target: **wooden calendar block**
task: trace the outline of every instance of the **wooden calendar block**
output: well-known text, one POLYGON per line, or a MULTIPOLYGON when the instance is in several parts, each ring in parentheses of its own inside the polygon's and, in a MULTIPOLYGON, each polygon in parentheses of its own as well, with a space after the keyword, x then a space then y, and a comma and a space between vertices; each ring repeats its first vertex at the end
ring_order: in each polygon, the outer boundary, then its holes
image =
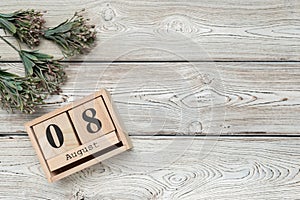
POLYGON ((46 160, 56 156, 69 150, 79 146, 80 145, 71 123, 66 113, 62 113, 60 114, 40 123, 33 126, 33 129, 36 134, 36 138, 46 160))
POLYGON ((129 137, 124 131, 119 120, 117 113, 114 108, 113 103, 109 94, 105 89, 101 90, 93 94, 64 107, 44 115, 25 124, 26 129, 47 177, 50 182, 56 181, 69 175, 127 150, 132 147, 129 137))
POLYGON ((99 137, 115 130, 115 128, 111 119, 108 111, 102 97, 97 97, 99 98, 94 99, 68 111, 78 135, 79 139, 83 143, 89 142, 99 137))

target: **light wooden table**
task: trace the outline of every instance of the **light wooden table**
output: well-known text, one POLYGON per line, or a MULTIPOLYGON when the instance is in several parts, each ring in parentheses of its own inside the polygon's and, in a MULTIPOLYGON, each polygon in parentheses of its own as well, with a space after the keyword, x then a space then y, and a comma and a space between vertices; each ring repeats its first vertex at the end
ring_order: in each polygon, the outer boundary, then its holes
MULTIPOLYGON (((20 9, 31 8, 48 11, 45 15, 48 26, 53 26, 70 17, 77 10, 86 8, 86 14, 97 27, 99 42, 90 54, 75 58, 67 62, 69 79, 61 95, 52 97, 42 109, 33 115, 10 114, 0 110, 0 199, 296 199, 300 197, 300 141, 299 137, 300 123, 300 2, 296 0, 285 1, 281 0, 252 1, 222 0, 180 2, 170 1, 82 1, 78 0, 28 1, 5 0, 0 2, 2 12, 8 12, 20 9), (24 128, 23 123, 93 92, 101 87, 105 87, 111 92, 126 127, 133 141, 134 149, 75 174, 53 184, 47 182, 24 128)), ((1 68, 22 69, 21 63, 16 53, 1 41, 0 46, 1 68)), ((52 45, 43 42, 41 49, 45 52, 59 56, 60 52, 52 45)))

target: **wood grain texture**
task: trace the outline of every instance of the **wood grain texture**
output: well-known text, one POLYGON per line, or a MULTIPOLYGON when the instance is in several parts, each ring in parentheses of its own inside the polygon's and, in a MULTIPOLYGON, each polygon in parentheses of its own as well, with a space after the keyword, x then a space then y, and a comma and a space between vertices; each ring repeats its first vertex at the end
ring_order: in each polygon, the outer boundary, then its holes
MULTIPOLYGON (((0 110, 0 199, 69 199, 73 200, 114 199, 223 199, 297 199, 300 195, 300 139, 299 135, 300 125, 299 111, 300 85, 300 2, 296 0, 261 0, 238 1, 218 0, 202 1, 194 0, 187 2, 161 0, 117 1, 89 0, 85 1, 77 0, 25 1, 12 0, 0 2, 1 12, 10 12, 20 9, 32 8, 49 11, 45 14, 48 26, 54 26, 72 16, 74 12, 86 8, 85 15, 96 25, 98 42, 88 55, 72 58, 67 62, 70 66, 67 70, 69 80, 63 88, 63 94, 49 98, 43 108, 33 115, 11 114, 0 110), (96 91, 102 87, 107 88, 111 93, 119 114, 133 141, 134 149, 88 168, 53 184, 48 183, 32 146, 24 130, 23 123, 75 101, 96 91), (169 62, 168 61, 187 61, 203 61, 201 62, 169 62), (114 63, 110 61, 127 61, 114 63), (88 61, 82 63, 73 61, 88 61)), ((0 41, 0 68, 6 68, 18 74, 24 74, 17 53, 0 41)), ((42 51, 60 58, 61 54, 58 48, 45 40, 40 47, 42 51)), ((7 37, 14 44, 14 38, 7 37)), ((5 35, 1 29, 0 34, 5 35)))
POLYGON ((0 173, 1 180, 6 180, 0 182, 0 199, 7 199, 132 199, 239 199, 294 199, 299 197, 300 165, 300 142, 299 138, 253 138, 249 137, 239 138, 231 137, 225 138, 187 137, 133 137, 134 149, 98 164, 57 182, 52 184, 47 183, 36 156, 27 137, 1 138, 0 143, 1 154, 0 173), (168 155, 163 159, 158 155, 168 155))
MULTIPOLYGON (((33 115, 9 114, 5 111, 0 110, 0 134, 19 133, 24 133, 23 123, 35 118, 83 97, 93 93, 103 87, 109 90, 127 130, 130 135, 159 135, 164 134, 168 135, 199 134, 221 134, 298 134, 300 129, 299 107, 300 89, 300 69, 298 63, 288 62, 281 63, 271 62, 262 63, 248 62, 221 62, 215 63, 198 62, 194 63, 73 63, 66 69, 70 79, 63 88, 63 93, 58 96, 51 97, 43 108, 33 115)), ((16 64, 16 70, 22 65, 16 64)), ((3 68, 7 67, 2 63, 3 68)))
MULTIPOLYGON (((181 2, 177 1, 146 1, 142 0, 138 1, 127 0, 123 1, 102 1, 91 0, 87 1, 75 0, 70 1, 56 0, 44 2, 36 1, 27 1, 25 5, 16 0, 0 1, 1 12, 9 12, 21 9, 32 8, 49 11, 45 14, 48 26, 53 26, 72 16, 74 12, 86 8, 86 14, 96 26, 99 40, 94 50, 86 56, 73 58, 79 60, 90 60, 101 61, 124 60, 128 61, 137 60, 141 61, 150 60, 162 61, 167 60, 191 60, 195 61, 204 60, 254 60, 291 61, 300 60, 300 28, 299 24, 300 18, 300 2, 296 0, 285 1, 279 0, 269 0, 265 1, 251 0, 246 2, 236 0, 232 1, 222 0, 181 2)), ((1 60, 15 60, 19 59, 16 53, 1 41, 0 46, 1 60)), ((60 57, 61 55, 56 47, 46 42, 40 47, 45 51, 60 57)))

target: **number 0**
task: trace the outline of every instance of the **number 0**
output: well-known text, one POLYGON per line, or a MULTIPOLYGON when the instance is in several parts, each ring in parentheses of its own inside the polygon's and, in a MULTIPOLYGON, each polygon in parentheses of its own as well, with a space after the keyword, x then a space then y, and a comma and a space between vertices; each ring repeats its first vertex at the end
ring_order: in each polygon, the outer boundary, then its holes
POLYGON ((47 139, 50 145, 55 148, 59 148, 63 145, 64 141, 64 139, 63 134, 61 130, 58 126, 54 124, 51 124, 47 127, 46 132, 47 139), (51 131, 51 125, 54 129, 59 142, 59 146, 58 144, 57 146, 53 138, 51 131))

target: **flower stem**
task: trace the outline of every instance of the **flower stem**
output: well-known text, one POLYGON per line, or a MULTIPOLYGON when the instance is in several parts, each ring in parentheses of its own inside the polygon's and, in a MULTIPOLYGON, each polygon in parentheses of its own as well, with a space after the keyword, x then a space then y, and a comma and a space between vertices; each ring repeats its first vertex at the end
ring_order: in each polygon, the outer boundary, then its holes
POLYGON ((5 42, 11 47, 18 52, 20 52, 20 50, 18 49, 11 43, 2 36, 0 34, 0 38, 5 42))

